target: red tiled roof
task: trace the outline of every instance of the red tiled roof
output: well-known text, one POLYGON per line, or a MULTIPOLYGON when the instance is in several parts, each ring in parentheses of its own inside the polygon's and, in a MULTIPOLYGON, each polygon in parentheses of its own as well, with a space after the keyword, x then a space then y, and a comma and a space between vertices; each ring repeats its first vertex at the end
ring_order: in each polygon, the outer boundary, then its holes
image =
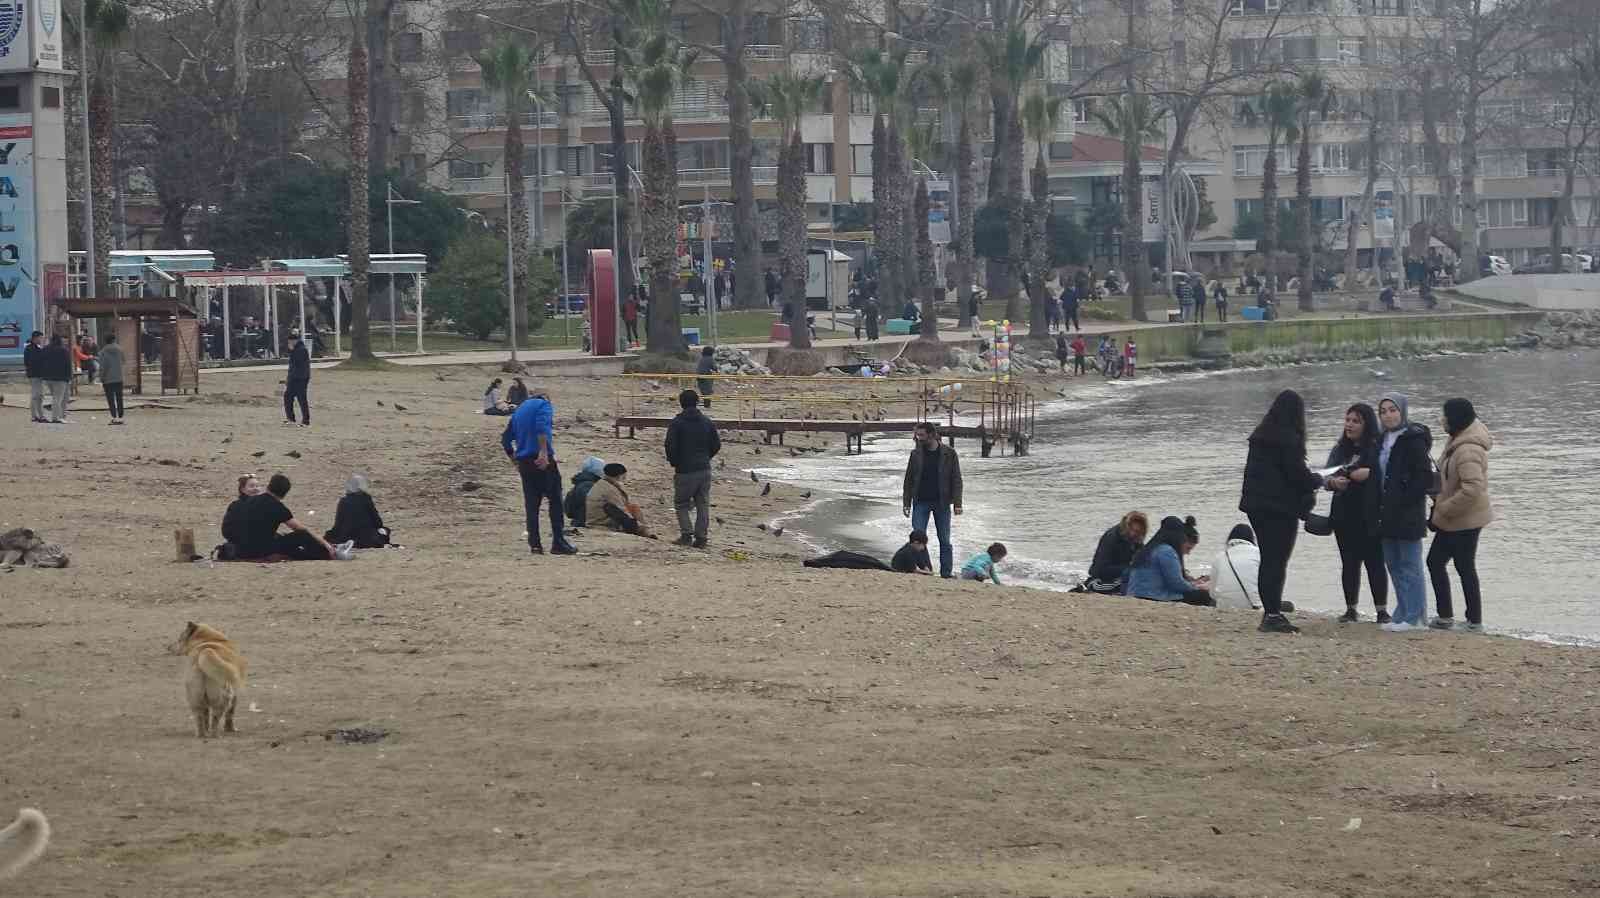
MULTIPOLYGON (((1094 163, 1121 162, 1123 158, 1124 145, 1122 141, 1107 137, 1084 133, 1075 133, 1072 142, 1072 162, 1094 163)), ((1158 162, 1162 160, 1162 150, 1158 147, 1146 146, 1141 146, 1141 159, 1147 162, 1158 162)))

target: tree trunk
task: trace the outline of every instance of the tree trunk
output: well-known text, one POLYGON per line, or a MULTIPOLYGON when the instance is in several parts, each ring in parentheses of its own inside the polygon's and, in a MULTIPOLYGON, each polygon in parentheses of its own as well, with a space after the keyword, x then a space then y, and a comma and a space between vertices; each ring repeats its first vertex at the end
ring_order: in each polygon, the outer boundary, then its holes
POLYGON ((882 180, 885 186, 885 205, 878 213, 885 235, 883 249, 884 253, 880 260, 880 310, 895 315, 903 306, 910 287, 905 278, 905 258, 908 248, 905 230, 907 196, 904 153, 899 131, 894 119, 890 116, 885 130, 884 171, 880 176, 875 168, 875 181, 882 180))
POLYGON ((733 199, 734 259, 736 263, 733 302, 736 308, 753 309, 765 306, 761 273, 761 243, 753 171, 752 109, 749 96, 744 87, 749 78, 743 54, 745 38, 743 3, 738 1, 729 12, 729 32, 724 64, 728 87, 729 150, 733 199))
MULTIPOLYGON (((1460 199, 1462 208, 1459 246, 1453 248, 1457 252, 1456 283, 1466 283, 1478 278, 1479 239, 1477 210, 1476 175, 1478 168, 1477 137, 1476 93, 1470 93, 1464 114, 1460 150, 1461 173, 1460 178, 1460 199)), ((1559 255, 1555 260, 1559 266, 1559 255)))
POLYGON ((347 64, 350 156, 348 212, 350 287, 352 305, 351 338, 351 359, 358 361, 372 360, 369 326, 369 270, 370 232, 369 176, 368 59, 359 28, 354 31, 347 64))
POLYGON ((678 354, 686 350, 681 330, 681 311, 675 283, 675 252, 677 241, 677 192, 675 136, 670 117, 660 127, 647 124, 642 145, 645 187, 640 198, 640 216, 642 220, 645 256, 650 269, 651 297, 647 330, 647 348, 651 353, 678 354))
MULTIPOLYGON (((986 194, 989 203, 1004 202, 1008 195, 1013 158, 1008 148, 1011 132, 1010 121, 1017 112, 1009 106, 1009 95, 1001 78, 991 77, 992 130, 994 149, 991 158, 986 194)), ((1019 289, 1016 267, 1008 259, 991 259, 987 260, 987 285, 989 298, 1010 297, 1019 289)), ((1020 250, 1014 246, 1009 251, 1014 256, 1020 250)), ((1020 152, 1016 158, 1020 166, 1020 152)), ((1008 218, 1008 236, 1010 231, 1008 218)))
POLYGON ((112 102, 109 67, 102 58, 102 65, 92 79, 88 100, 92 148, 90 176, 94 207, 92 226, 95 240, 96 256, 91 260, 97 288, 103 295, 112 295, 110 279, 110 254, 114 245, 112 227, 116 199, 114 179, 114 150, 115 110, 112 102))
POLYGON ((777 190, 778 198, 781 302, 795 312, 790 321, 789 347, 795 349, 809 349, 812 345, 807 319, 806 294, 807 264, 805 146, 797 128, 788 143, 781 150, 777 190))
POLYGON ((1262 232, 1256 248, 1263 264, 1262 281, 1266 288, 1275 291, 1277 287, 1275 256, 1277 250, 1278 220, 1277 147, 1277 134, 1270 128, 1262 176, 1262 232))
POLYGON ((1138 321, 1148 320, 1146 301, 1149 277, 1143 241, 1143 224, 1142 220, 1143 200, 1142 166, 1138 139, 1128 140, 1125 134, 1122 182, 1123 204, 1123 222, 1121 246, 1121 257, 1125 278, 1131 293, 1131 317, 1138 321))
MULTIPOLYGON (((1378 176, 1379 124, 1376 114, 1370 118, 1366 146, 1367 172, 1359 211, 1355 216, 1346 211, 1347 225, 1347 243, 1344 262, 1344 291, 1354 292, 1358 263, 1357 240, 1361 219, 1371 219, 1375 198, 1375 187, 1378 176)), ((1379 245, 1375 226, 1370 229, 1374 272, 1379 270, 1379 245)))
MULTIPOLYGON (((1425 66, 1420 75, 1419 101, 1422 109, 1424 143, 1423 148, 1428 162, 1433 169, 1437 187, 1437 200, 1429 223, 1431 235, 1459 254, 1460 236, 1452 221, 1453 212, 1457 202, 1457 179, 1450 169, 1450 155, 1443 144, 1438 127, 1440 108, 1445 99, 1433 86, 1432 74, 1425 66)), ((1413 251, 1426 256, 1427 245, 1425 240, 1420 247, 1413 245, 1413 251)))
POLYGON ((934 247, 931 240, 929 220, 930 203, 926 180, 918 178, 912 212, 916 223, 916 255, 921 306, 922 325, 918 339, 934 342, 939 342, 936 296, 941 289, 937 282, 934 257, 934 247))
POLYGON ((893 180, 890 174, 889 134, 885 117, 880 109, 874 116, 871 154, 873 175, 872 179, 874 254, 878 285, 877 296, 880 308, 887 308, 894 294, 899 262, 894 256, 893 239, 898 212, 892 213, 893 180))
POLYGON ((369 157, 381 173, 390 170, 391 137, 395 124, 394 90, 390 89, 394 80, 391 74, 391 20, 396 0, 369 0, 366 10, 365 25, 369 64, 369 93, 367 101, 369 118, 369 157))
POLYGON ((163 199, 160 209, 161 217, 161 226, 158 238, 158 249, 185 249, 185 237, 184 226, 190 203, 186 198, 170 201, 163 199))
MULTIPOLYGON (((611 81, 610 128, 613 186, 618 206, 618 221, 623 223, 628 212, 632 186, 627 164, 627 138, 623 86, 620 71, 617 67, 611 81)), ((619 232, 612 235, 613 263, 620 266, 620 276, 618 284, 622 294, 615 298, 618 304, 635 289, 636 281, 633 265, 634 254, 631 244, 631 227, 619 226, 619 232)), ((614 36, 620 46, 621 38, 618 34, 614 36)))
POLYGON ((518 344, 525 346, 529 327, 529 303, 533 298, 529 291, 529 226, 525 176, 523 170, 523 140, 520 128, 520 88, 507 90, 506 105, 507 123, 503 149, 510 209, 507 226, 510 230, 512 249, 512 267, 515 283, 515 299, 513 303, 514 327, 518 344))
POLYGON ((1030 290, 1029 327, 1030 340, 1037 343, 1048 339, 1048 293, 1045 282, 1049 266, 1049 256, 1045 233, 1046 220, 1049 210, 1048 173, 1042 147, 1030 175, 1031 201, 1028 208, 1027 251, 1030 290))
POLYGON ((956 259, 957 293, 959 326, 964 334, 972 325, 970 309, 974 274, 974 220, 977 212, 975 176, 973 172, 973 142, 968 116, 963 111, 958 139, 957 156, 957 180, 956 259))
POLYGON ((1024 144, 1021 117, 1017 108, 1017 97, 1009 98, 1010 107, 1007 114, 1008 137, 1004 151, 1009 157, 1006 163, 1006 185, 1005 190, 1008 210, 1007 225, 1009 256, 1008 267, 1011 273, 1012 290, 1007 299, 1007 318, 1014 322, 1021 319, 1023 298, 1019 289, 1021 272, 1026 271, 1027 205, 1024 199, 1024 144))
POLYGON ((1310 131, 1309 115, 1301 127, 1301 138, 1297 158, 1296 181, 1296 198, 1297 232, 1299 236, 1297 255, 1297 273, 1299 280, 1297 295, 1298 309, 1309 312, 1314 310, 1313 285, 1314 249, 1315 245, 1311 210, 1310 131))
POLYGON ((1576 161, 1570 153, 1563 158, 1563 186, 1551 223, 1550 252, 1551 258, 1558 272, 1563 270, 1561 264, 1564 243, 1562 229, 1567 217, 1571 212, 1575 181, 1576 161))

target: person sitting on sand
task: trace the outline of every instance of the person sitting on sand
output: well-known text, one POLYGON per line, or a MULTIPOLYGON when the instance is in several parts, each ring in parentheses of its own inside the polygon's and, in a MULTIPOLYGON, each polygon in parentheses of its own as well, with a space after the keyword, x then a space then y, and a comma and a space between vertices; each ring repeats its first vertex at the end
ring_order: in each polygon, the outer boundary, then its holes
POLYGON ((513 377, 513 384, 507 389, 506 400, 507 404, 513 408, 519 405, 528 398, 529 394, 528 388, 520 377, 513 377))
MULTIPOLYGON (((1241 610, 1256 610, 1260 608, 1258 583, 1261 554, 1255 543, 1254 530, 1247 524, 1240 523, 1230 531, 1225 545, 1213 559, 1210 591, 1217 607, 1241 610)), ((1281 602, 1282 610, 1293 612, 1293 602, 1285 600, 1281 602)))
POLYGON ((325 532, 324 538, 328 543, 336 544, 351 541, 356 549, 383 548, 390 545, 392 535, 386 527, 368 491, 368 482, 366 477, 360 474, 353 474, 346 483, 346 493, 339 501, 332 529, 325 532))
POLYGON ((1197 605, 1213 605, 1214 601, 1208 591, 1209 581, 1202 579, 1194 582, 1185 576, 1181 559, 1190 545, 1186 524, 1193 526, 1193 517, 1186 521, 1170 516, 1163 519, 1157 533, 1136 555, 1129 573, 1127 591, 1129 596, 1161 602, 1180 602, 1197 605))
POLYGON ((501 378, 495 378, 486 389, 482 398, 483 405, 482 414, 493 416, 505 416, 510 415, 516 407, 500 400, 500 389, 503 382, 501 378))
POLYGON ((1142 546, 1149 529, 1148 519, 1143 512, 1130 511, 1123 516, 1120 522, 1104 532, 1097 546, 1087 577, 1078 587, 1078 591, 1114 595, 1123 593, 1129 568, 1135 556, 1142 546))
POLYGON ((914 530, 909 533, 908 542, 897 551, 891 561, 891 567, 895 572, 928 575, 933 573, 931 560, 928 551, 929 538, 924 530, 914 530))
POLYGON ((631 502, 623 484, 627 471, 626 467, 618 462, 604 465, 602 478, 589 489, 585 502, 587 519, 596 523, 603 521, 612 529, 649 538, 654 538, 641 519, 642 514, 639 506, 631 502))
POLYGON ((290 560, 327 560, 347 556, 350 546, 342 545, 336 548, 301 524, 283 502, 291 487, 290 479, 280 473, 271 478, 264 493, 250 497, 240 512, 237 547, 239 559, 263 559, 274 555, 285 556, 290 560), (279 525, 286 526, 288 533, 277 533, 279 525))
POLYGON ((241 524, 248 499, 261 493, 263 489, 254 474, 248 474, 238 477, 236 499, 228 505, 222 520, 221 530, 225 543, 224 547, 219 547, 219 555, 226 557, 236 556, 241 537, 241 524))
POLYGON ((605 462, 598 457, 590 456, 585 461, 579 471, 571 479, 571 487, 563 500, 563 508, 570 526, 580 528, 587 526, 587 497, 593 487, 603 477, 605 462))
POLYGON ((1008 554, 1005 546, 998 542, 990 545, 986 551, 976 554, 962 566, 959 577, 964 580, 987 581, 999 585, 1001 582, 998 576, 997 566, 1008 554))

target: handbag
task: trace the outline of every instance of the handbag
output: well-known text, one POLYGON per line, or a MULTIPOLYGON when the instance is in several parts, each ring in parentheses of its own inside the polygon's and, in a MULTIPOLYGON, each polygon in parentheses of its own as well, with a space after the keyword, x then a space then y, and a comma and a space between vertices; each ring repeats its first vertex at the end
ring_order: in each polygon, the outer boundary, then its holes
POLYGON ((1314 513, 1310 513, 1305 516, 1303 526, 1306 533, 1316 536, 1330 536, 1333 532, 1333 523, 1331 517, 1314 513))

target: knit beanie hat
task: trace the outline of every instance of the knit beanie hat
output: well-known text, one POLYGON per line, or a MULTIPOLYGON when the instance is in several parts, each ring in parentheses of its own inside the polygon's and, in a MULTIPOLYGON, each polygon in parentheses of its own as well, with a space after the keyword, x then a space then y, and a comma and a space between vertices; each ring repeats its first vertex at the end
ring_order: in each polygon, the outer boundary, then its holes
POLYGON ((1461 432, 1471 425, 1476 419, 1475 409, 1469 399, 1462 398, 1451 398, 1444 403, 1443 412, 1448 432, 1453 435, 1461 432))

